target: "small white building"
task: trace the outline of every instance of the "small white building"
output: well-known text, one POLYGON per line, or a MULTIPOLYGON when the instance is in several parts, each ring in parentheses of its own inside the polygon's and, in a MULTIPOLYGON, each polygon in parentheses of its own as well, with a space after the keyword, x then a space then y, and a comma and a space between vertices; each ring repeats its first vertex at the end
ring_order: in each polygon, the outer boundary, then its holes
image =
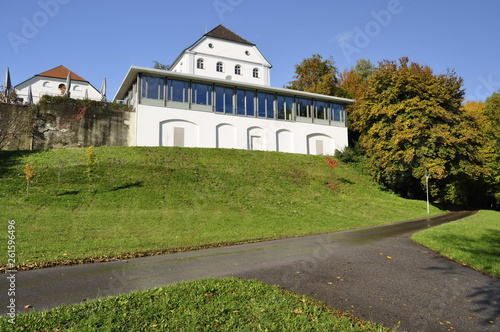
POLYGON ((269 70, 271 66, 254 45, 224 27, 219 26, 204 36, 180 55, 168 71, 141 67, 131 67, 115 97, 115 101, 134 106, 135 115, 130 123, 131 145, 144 146, 169 146, 243 149, 288 152, 292 153, 333 155, 336 149, 342 150, 348 145, 345 107, 353 100, 269 86, 269 70), (222 62, 222 72, 218 71, 222 62))
MULTIPOLYGON (((16 95, 25 102, 28 100, 28 92, 31 86, 33 102, 37 103, 43 95, 58 96, 63 95, 66 90, 66 85, 69 69, 62 65, 36 75, 29 79, 15 86, 16 95)), ((77 74, 71 71, 70 98, 81 99, 101 100, 101 93, 89 82, 77 74)))

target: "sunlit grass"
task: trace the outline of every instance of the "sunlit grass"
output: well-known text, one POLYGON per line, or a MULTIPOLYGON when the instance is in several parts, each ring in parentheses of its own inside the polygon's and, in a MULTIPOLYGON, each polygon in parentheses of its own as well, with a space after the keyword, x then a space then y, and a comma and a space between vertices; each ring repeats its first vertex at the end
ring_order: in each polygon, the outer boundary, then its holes
POLYGON ((412 239, 436 251, 449 258, 490 274, 500 277, 500 212, 490 211, 480 211, 479 213, 468 218, 422 231, 413 235, 412 239))
POLYGON ((78 305, 64 306, 48 311, 17 315, 15 324, 10 324, 7 317, 0 318, 0 330, 5 331, 189 331, 356 331, 390 331, 379 325, 359 320, 351 315, 329 307, 321 302, 285 291, 276 286, 267 285, 257 281, 224 278, 220 279, 208 279, 182 283, 83 303, 78 305))
MULTIPOLYGON (((221 149, 101 147, 93 149, 98 161, 95 167, 95 176, 90 181, 84 172, 86 168, 86 149, 59 149, 45 151, 19 152, 0 151, 0 197, 2 206, 0 220, 16 220, 17 263, 34 266, 40 263, 57 261, 69 263, 90 257, 94 259, 153 251, 162 252, 177 249, 323 233, 406 220, 426 216, 425 202, 406 200, 383 190, 366 175, 350 166, 342 164, 332 169, 328 168, 322 156, 221 149), (22 170, 28 162, 34 166, 34 176, 30 184, 30 194, 26 197, 26 181, 22 170)), ((6 265, 6 255, 0 255, 0 265, 6 265)), ((432 208, 433 215, 440 212, 437 208, 432 208)))

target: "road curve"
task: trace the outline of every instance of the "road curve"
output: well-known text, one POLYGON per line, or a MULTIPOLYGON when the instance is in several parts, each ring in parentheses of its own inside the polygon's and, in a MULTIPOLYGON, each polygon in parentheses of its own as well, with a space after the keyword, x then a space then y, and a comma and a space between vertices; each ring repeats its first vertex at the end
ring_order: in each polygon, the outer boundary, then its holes
MULTIPOLYGON (((16 273, 16 301, 18 313, 33 310, 49 309, 62 304, 70 304, 105 296, 160 286, 181 281, 212 277, 232 276, 257 279, 321 300, 332 306, 345 310, 349 310, 359 317, 393 327, 399 324, 402 329, 413 331, 448 331, 451 327, 461 331, 497 331, 500 324, 500 281, 448 260, 409 240, 409 236, 416 231, 468 216, 474 212, 451 212, 439 216, 392 224, 342 232, 233 246, 96 264, 61 267, 21 272, 16 273), (23 309, 27 304, 32 308, 23 309)), ((6 313, 8 281, 5 277, 0 279, 0 306, 2 315, 6 313)))

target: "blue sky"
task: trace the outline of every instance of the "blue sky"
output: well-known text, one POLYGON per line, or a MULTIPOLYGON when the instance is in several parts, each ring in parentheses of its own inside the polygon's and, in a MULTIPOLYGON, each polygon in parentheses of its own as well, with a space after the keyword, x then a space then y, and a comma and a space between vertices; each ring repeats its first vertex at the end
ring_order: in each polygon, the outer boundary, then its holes
POLYGON ((463 77, 467 100, 484 100, 500 88, 500 19, 500 0, 352 0, 163 0, 15 0, 2 3, 0 14, 0 78, 9 66, 13 84, 17 84, 39 73, 63 64, 89 81, 99 90, 104 75, 108 83, 108 98, 114 95, 131 65, 152 67, 154 60, 167 64, 172 63, 182 50, 196 41, 206 32, 221 24, 255 44, 271 63, 271 86, 282 87, 293 78, 295 64, 317 52, 327 59, 331 55, 340 71, 349 68, 360 58, 370 59, 374 64, 383 59, 396 60, 405 55, 413 61, 430 66, 436 74, 445 73, 448 68, 456 71, 457 75, 463 77))

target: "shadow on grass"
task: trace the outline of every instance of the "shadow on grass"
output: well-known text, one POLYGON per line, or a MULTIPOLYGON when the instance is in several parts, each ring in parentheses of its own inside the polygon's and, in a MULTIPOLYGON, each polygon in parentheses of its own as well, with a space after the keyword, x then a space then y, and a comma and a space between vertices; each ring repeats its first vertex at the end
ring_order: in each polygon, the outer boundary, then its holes
POLYGON ((356 183, 348 179, 344 178, 340 178, 339 181, 344 184, 348 184, 352 185, 356 183))
POLYGON ((142 181, 138 181, 140 182, 130 183, 120 186, 116 187, 110 190, 112 192, 121 190, 126 189, 137 187, 141 187, 143 186, 143 182, 142 181))
POLYGON ((7 173, 13 168, 19 164, 21 159, 26 156, 29 155, 40 152, 40 150, 29 151, 27 150, 5 151, 0 150, 0 177, 3 177, 5 173, 7 173))
POLYGON ((81 192, 80 191, 76 191, 77 190, 73 191, 69 191, 62 193, 57 194, 57 196, 66 196, 77 195, 81 192))

